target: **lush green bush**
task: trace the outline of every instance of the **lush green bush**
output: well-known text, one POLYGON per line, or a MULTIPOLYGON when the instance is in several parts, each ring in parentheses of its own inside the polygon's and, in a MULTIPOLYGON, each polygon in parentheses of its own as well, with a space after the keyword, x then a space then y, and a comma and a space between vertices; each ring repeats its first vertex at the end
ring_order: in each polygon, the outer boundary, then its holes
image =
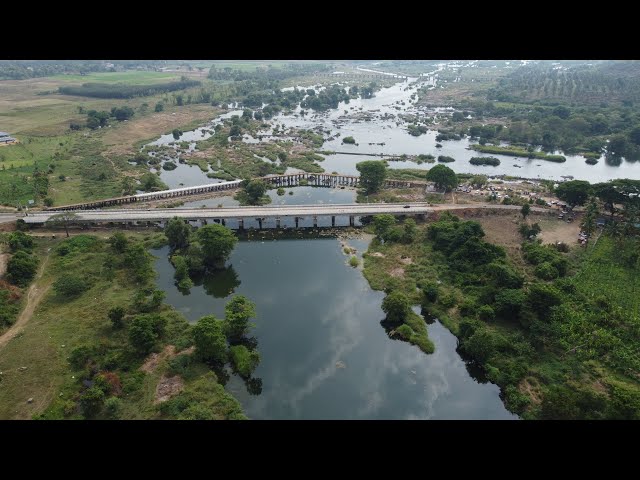
POLYGON ((558 269, 553 266, 550 262, 543 262, 536 266, 534 273, 539 278, 546 280, 552 280, 558 278, 559 274, 558 269))
POLYGON ((246 378, 250 377, 253 372, 260 362, 260 356, 257 351, 248 349, 243 345, 235 345, 230 348, 230 352, 231 360, 236 370, 242 377, 246 378))
POLYGON ((90 287, 87 279, 78 276, 74 274, 63 274, 53 283, 53 287, 56 293, 64 297, 74 297, 80 295, 90 287))
POLYGON ((382 309, 385 313, 388 319, 395 322, 402 322, 409 314, 411 310, 409 300, 405 294, 399 291, 393 291, 385 297, 382 303, 382 309))
POLYGON ((7 264, 7 279, 12 283, 18 286, 23 287, 27 286, 35 276, 38 265, 38 261, 36 257, 22 250, 18 250, 10 259, 7 264))
POLYGON ((132 346, 141 354, 147 354, 156 346, 156 341, 163 335, 167 323, 166 318, 156 314, 141 314, 134 317, 130 323, 129 328, 129 340, 132 346))
POLYGON ((31 252, 33 248, 34 244, 32 237, 20 231, 14 231, 9 236, 8 242, 11 252, 15 253, 15 252, 22 250, 27 252, 31 252))

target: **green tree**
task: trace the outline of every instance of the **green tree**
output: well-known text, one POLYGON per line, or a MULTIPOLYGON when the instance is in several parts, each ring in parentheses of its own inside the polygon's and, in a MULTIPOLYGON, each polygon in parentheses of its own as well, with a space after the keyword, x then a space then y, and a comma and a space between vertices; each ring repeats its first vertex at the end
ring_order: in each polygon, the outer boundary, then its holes
POLYGON ((244 189, 251 204, 258 204, 260 200, 268 189, 264 181, 260 180, 252 180, 247 183, 244 189))
POLYGON ((474 176, 473 176, 470 182, 472 186, 476 188, 480 188, 488 183, 488 179, 486 175, 476 175, 474 176))
POLYGON ((223 265, 233 250, 237 242, 237 238, 230 229, 218 224, 212 224, 201 227, 197 232, 196 236, 201 247, 203 256, 203 262, 207 265, 214 268, 223 265))
POLYGON ((192 232, 192 228, 184 220, 177 217, 174 217, 167 222, 164 232, 170 246, 172 250, 180 249, 184 249, 189 246, 192 232))
POLYGON ((150 255, 142 243, 135 243, 128 246, 124 255, 124 265, 131 270, 132 270, 137 281, 141 283, 145 283, 153 277, 154 273, 150 255))
POLYGON ((555 189, 555 193, 558 198, 566 202, 573 207, 577 205, 584 205, 588 198, 592 194, 593 190, 589 182, 580 180, 573 180, 571 181, 563 182, 555 189))
POLYGON ((56 226, 63 225, 66 233, 66 237, 69 237, 68 227, 70 223, 78 220, 79 216, 72 212, 61 212, 61 213, 50 216, 45 223, 50 226, 56 226))
POLYGON ((80 403, 83 413, 86 418, 93 418, 101 412, 105 397, 104 392, 96 386, 93 386, 85 391, 80 398, 80 403))
POLYGON ((519 315, 522 307, 526 299, 526 297, 523 291, 519 289, 503 289, 495 297, 494 308, 497 315, 507 320, 516 319, 519 315))
POLYGON ((389 214, 378 214, 373 216, 374 230, 378 237, 383 238, 389 230, 392 227, 396 224, 396 220, 394 216, 389 214))
POLYGON ((395 322, 403 322, 404 320, 409 314, 411 310, 409 300, 405 294, 397 290, 388 294, 384 299, 382 303, 382 309, 385 313, 388 319, 395 322))
POLYGON ((124 307, 119 306, 111 308, 108 312, 108 316, 114 329, 120 329, 123 325, 123 321, 125 313, 124 307))
POLYGON ((534 283, 529 289, 527 300, 528 304, 532 310, 538 314, 541 319, 545 319, 548 315, 552 307, 562 304, 562 294, 557 288, 552 285, 541 283, 534 283))
POLYGON ((124 253, 129 243, 127 237, 121 232, 116 232, 109 238, 108 242, 115 251, 119 253, 124 253))
POLYGON ((253 325, 249 323, 249 319, 256 316, 255 304, 242 295, 235 295, 225 306, 225 313, 224 330, 227 337, 230 341, 237 340, 248 333, 249 330, 253 325))
POLYGON ((418 235, 418 232, 415 220, 411 219, 406 219, 404 223, 404 227, 403 242, 408 244, 414 242, 418 235))
POLYGON ((11 257, 7 264, 7 279, 16 286, 24 287, 28 285, 35 275, 37 270, 38 262, 37 258, 22 250, 20 250, 11 257))
POLYGON ((19 231, 14 231, 9 236, 8 242, 11 252, 15 253, 16 252, 22 250, 29 252, 33 249, 33 239, 31 236, 19 231))
POLYGON ((367 193, 374 193, 380 190, 384 184, 387 173, 387 167, 385 161, 364 161, 356 164, 356 168, 360 173, 360 183, 364 188, 367 193))
POLYGON ((437 189, 445 189, 445 192, 454 189, 458 184, 458 180, 454 171, 450 168, 444 165, 436 165, 427 172, 426 179, 435 183, 437 189))
POLYGON ((193 334, 196 350, 196 355, 203 360, 210 361, 222 364, 227 360, 227 345, 223 329, 223 322, 215 318, 215 316, 211 315, 202 317, 193 328, 193 334))
POLYGON ((68 273, 64 273, 53 283, 53 287, 56 293, 65 297, 74 297, 79 295, 89 288, 87 280, 76 275, 68 273))
POLYGON ((164 110, 164 106, 163 103, 159 102, 155 104, 155 112, 162 112, 164 110))
POLYGON ((526 221, 526 218, 529 214, 531 210, 530 204, 526 203, 522 206, 521 210, 521 214, 526 221))
POLYGON ((260 356, 258 352, 254 350, 250 350, 243 345, 235 345, 230 348, 230 354, 232 362, 237 372, 244 378, 249 378, 260 362, 260 356))
POLYGON ((154 314, 141 314, 134 317, 131 322, 129 328, 129 340, 132 346, 140 353, 146 355, 153 349, 158 338, 163 335, 166 324, 166 319, 160 315, 154 314))

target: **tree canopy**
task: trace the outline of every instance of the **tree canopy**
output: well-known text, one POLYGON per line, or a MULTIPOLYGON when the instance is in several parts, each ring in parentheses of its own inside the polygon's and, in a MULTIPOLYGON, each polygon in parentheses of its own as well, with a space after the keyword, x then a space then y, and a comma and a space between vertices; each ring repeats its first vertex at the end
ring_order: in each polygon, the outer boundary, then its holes
POLYGON ((367 193, 373 193, 379 191, 384 184, 387 172, 387 167, 385 161, 375 161, 366 161, 357 163, 356 168, 360 173, 360 183, 365 189, 367 193))
POLYGON ((193 329, 193 335, 196 349, 196 353, 201 359, 218 363, 224 363, 227 359, 227 344, 223 330, 223 322, 212 315, 201 317, 193 329))
POLYGON ((560 184, 555 190, 557 197, 566 202, 573 207, 577 205, 584 205, 590 195, 592 194, 593 190, 589 182, 581 180, 572 180, 560 184))
POLYGON ((450 168, 444 165, 436 165, 427 172, 426 180, 433 181, 438 189, 443 189, 446 191, 452 190, 454 188, 458 185, 458 180, 456 175, 454 171, 450 168))
POLYGON ((164 233, 168 240, 169 246, 173 249, 183 249, 189 247, 192 230, 190 226, 182 219, 174 217, 166 224, 164 233))
POLYGON ((399 291, 393 291, 385 297, 382 303, 382 309, 386 314, 388 319, 392 321, 401 322, 410 314, 410 305, 409 300, 405 294, 399 291))
POLYGON ((197 232, 196 236, 201 247, 203 256, 203 262, 207 265, 213 267, 219 266, 225 262, 233 250, 238 240, 230 229, 218 224, 212 224, 201 227, 197 232))

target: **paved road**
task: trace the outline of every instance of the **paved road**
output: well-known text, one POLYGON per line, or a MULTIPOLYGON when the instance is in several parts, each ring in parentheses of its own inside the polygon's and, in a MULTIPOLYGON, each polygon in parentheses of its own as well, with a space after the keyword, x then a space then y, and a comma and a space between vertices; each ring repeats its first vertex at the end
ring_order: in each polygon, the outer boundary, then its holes
MULTIPOLYGON (((409 203, 405 204, 355 204, 256 206, 216 208, 208 208, 186 209, 179 208, 167 209, 144 209, 97 210, 75 211, 73 213, 79 221, 99 222, 159 221, 177 217, 196 220, 201 219, 229 219, 279 217, 300 217, 336 215, 363 216, 383 213, 394 214, 421 214, 438 211, 468 209, 481 209, 486 208, 508 210, 518 210, 522 207, 515 205, 497 205, 491 204, 433 205, 426 203, 409 203)), ((21 217, 26 223, 36 224, 45 222, 51 217, 60 212, 30 212, 25 218, 19 214, 0 214, 0 223, 11 222, 21 217)), ((548 210, 537 207, 532 207, 532 211, 544 212, 548 210)))

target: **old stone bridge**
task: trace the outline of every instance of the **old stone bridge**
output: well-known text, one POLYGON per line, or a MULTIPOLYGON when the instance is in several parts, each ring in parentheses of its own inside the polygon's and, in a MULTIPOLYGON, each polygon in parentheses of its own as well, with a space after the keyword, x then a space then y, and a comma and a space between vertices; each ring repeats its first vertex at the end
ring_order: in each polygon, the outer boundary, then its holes
MULTIPOLYGON (((119 205, 194 195, 211 192, 236 189, 241 186, 242 180, 230 181, 180 188, 105 199, 96 201, 47 208, 48 211, 83 210, 115 206, 119 205)), ((288 174, 290 175, 272 175, 258 178, 275 187, 289 187, 307 185, 320 187, 359 186, 359 176, 319 173, 304 173, 288 174)), ((399 180, 387 180, 384 184, 388 187, 411 187, 426 186, 427 182, 399 180)))

